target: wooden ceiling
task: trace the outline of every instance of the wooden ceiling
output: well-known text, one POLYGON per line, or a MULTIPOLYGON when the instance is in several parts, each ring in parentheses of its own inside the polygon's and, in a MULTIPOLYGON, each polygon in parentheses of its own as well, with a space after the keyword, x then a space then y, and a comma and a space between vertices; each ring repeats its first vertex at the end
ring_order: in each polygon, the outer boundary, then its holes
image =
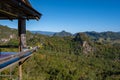
POLYGON ((27 20, 32 19, 40 19, 41 15, 41 13, 40 13, 33 8, 32 7, 28 0, 1 0, 0 3, 0 19, 11 19, 9 20, 18 19, 22 19, 20 18, 25 19, 29 19, 27 20))

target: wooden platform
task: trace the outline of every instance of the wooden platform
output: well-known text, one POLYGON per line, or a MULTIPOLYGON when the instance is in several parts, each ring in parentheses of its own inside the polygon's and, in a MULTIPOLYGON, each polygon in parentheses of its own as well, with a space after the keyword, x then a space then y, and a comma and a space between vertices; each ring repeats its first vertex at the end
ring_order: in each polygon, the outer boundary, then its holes
POLYGON ((16 53, 11 53, 1 54, 0 57, 0 72, 7 68, 8 68, 14 65, 20 63, 18 62, 23 62, 30 57, 33 53, 34 52, 36 51, 38 47, 35 47, 31 49, 26 49, 25 51, 16 53))

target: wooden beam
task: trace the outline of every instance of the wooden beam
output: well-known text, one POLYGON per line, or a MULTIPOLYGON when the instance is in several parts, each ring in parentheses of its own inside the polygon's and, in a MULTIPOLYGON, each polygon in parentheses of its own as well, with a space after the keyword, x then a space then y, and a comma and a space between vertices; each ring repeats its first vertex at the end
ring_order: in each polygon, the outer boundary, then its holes
POLYGON ((17 17, 17 15, 15 14, 13 14, 7 11, 0 9, 0 13, 8 17, 9 19, 9 16, 17 17))

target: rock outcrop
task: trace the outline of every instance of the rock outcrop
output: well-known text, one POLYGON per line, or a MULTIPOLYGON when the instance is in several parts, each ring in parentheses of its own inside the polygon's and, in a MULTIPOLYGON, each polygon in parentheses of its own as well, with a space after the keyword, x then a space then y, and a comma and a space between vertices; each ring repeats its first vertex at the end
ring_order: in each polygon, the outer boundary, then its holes
POLYGON ((82 50, 84 54, 92 53, 94 51, 93 47, 91 47, 89 43, 87 41, 83 41, 83 46, 82 44, 83 49, 84 50, 82 50))

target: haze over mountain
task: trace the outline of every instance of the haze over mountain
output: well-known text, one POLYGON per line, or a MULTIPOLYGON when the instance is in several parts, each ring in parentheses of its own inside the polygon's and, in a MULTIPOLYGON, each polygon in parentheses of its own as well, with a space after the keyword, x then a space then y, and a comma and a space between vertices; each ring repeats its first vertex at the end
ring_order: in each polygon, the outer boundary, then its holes
MULTIPOLYGON (((84 33, 91 37, 93 39, 97 39, 101 38, 108 39, 108 38, 112 40, 119 39, 120 39, 120 32, 114 32, 110 31, 104 32, 98 32, 93 31, 89 32, 78 32, 80 33, 84 33)), ((64 30, 60 32, 56 32, 42 31, 30 31, 35 34, 35 33, 44 35, 53 36, 65 37, 66 36, 74 36, 78 33, 73 34, 69 32, 67 32, 64 30)))
POLYGON ((56 32, 44 31, 30 31, 34 34, 40 34, 44 35, 53 36, 53 34, 57 33, 56 32))

